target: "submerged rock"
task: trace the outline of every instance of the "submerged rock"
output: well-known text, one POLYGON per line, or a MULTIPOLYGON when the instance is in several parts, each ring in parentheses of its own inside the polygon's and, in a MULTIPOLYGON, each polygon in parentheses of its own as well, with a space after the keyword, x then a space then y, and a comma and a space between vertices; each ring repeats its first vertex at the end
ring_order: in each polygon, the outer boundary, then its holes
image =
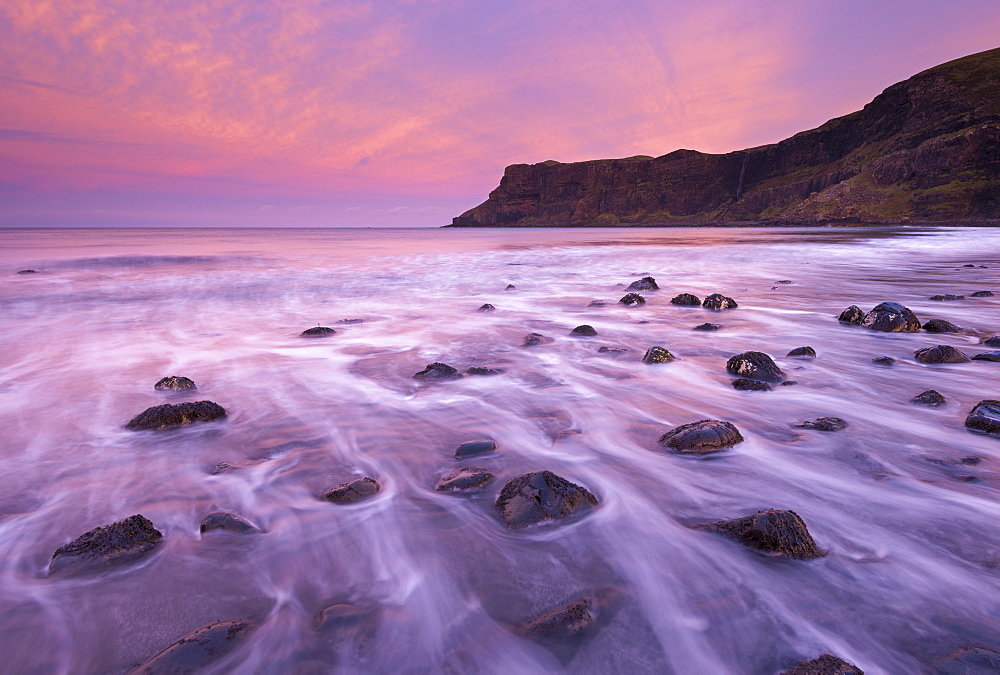
POLYGON ((708 309, 719 310, 738 307, 737 303, 733 298, 717 293, 707 296, 701 305, 708 309))
POLYGON ((585 512, 590 508, 598 504, 598 499, 586 489, 548 471, 523 474, 510 479, 503 487, 495 504, 497 510, 502 520, 509 529, 518 529, 550 521, 562 520, 575 514, 585 512))
POLYGON ((963 646, 934 663, 934 674, 939 675, 983 675, 1000 672, 1000 652, 976 646, 963 646))
POLYGON ((985 340, 983 343, 985 346, 996 347, 1000 347, 1000 336, 994 336, 985 340))
POLYGON ((796 662, 788 669, 779 675, 864 675, 864 672, 855 666, 829 653, 826 653, 814 659, 796 662))
POLYGON ((465 373, 471 375, 483 375, 485 376, 502 374, 504 369, 497 369, 485 367, 473 366, 466 369, 465 373))
POLYGON ((713 453, 732 447, 744 441, 738 429, 730 422, 719 420, 703 420, 681 425, 667 432, 660 437, 659 444, 677 453, 701 455, 713 453))
POLYGON ((865 313, 861 308, 855 305, 853 305, 846 309, 839 315, 838 320, 843 323, 856 324, 860 324, 864 321, 865 313))
POLYGON ((124 427, 130 430, 156 430, 176 427, 201 422, 206 422, 226 417, 227 413, 222 407, 212 401, 198 401, 173 404, 167 404, 151 407, 140 413, 127 423, 124 427))
POLYGON ((683 306, 700 306, 702 301, 699 297, 688 293, 681 293, 670 300, 671 304, 683 306))
POLYGON ((653 346, 648 349, 642 358, 642 362, 648 364, 667 363, 675 360, 675 356, 665 348, 658 346, 653 346))
POLYGON ((604 307, 606 303, 602 300, 592 300, 588 305, 588 307, 604 307))
POLYGON ((198 389, 196 385, 190 378, 179 376, 162 377, 153 387, 157 390, 191 390, 198 389))
POLYGON ((1000 351, 993 351, 991 352, 986 352, 977 354, 972 357, 972 360, 977 360, 993 362, 1000 362, 1000 351))
POLYGON ((496 307, 490 303, 486 303, 482 305, 476 310, 479 312, 486 313, 490 313, 496 311, 496 307))
POLYGON ((570 637, 585 629, 592 624, 594 619, 590 612, 592 602, 591 598, 584 597, 538 616, 526 623, 523 628, 523 632, 535 637, 546 638, 565 638, 570 637))
POLYGON ((896 361, 894 358, 887 356, 879 356, 871 359, 872 363, 876 365, 888 367, 894 365, 896 361))
POLYGON ((901 304, 893 302, 882 302, 865 315, 861 325, 872 330, 887 332, 916 332, 920 330, 920 321, 913 312, 901 304))
POLYGON ((706 523, 701 528, 721 533, 736 539, 743 544, 761 551, 784 557, 800 559, 818 558, 825 554, 817 547, 804 522, 794 511, 769 509, 752 515, 732 520, 706 523))
POLYGON ((986 433, 1000 435, 1000 401, 987 399, 981 401, 975 405, 968 415, 965 421, 965 426, 971 429, 986 433))
POLYGON ((779 383, 785 379, 784 374, 769 355, 761 352, 749 351, 731 357, 727 362, 727 371, 731 374, 774 383, 779 383))
POLYGON ((251 534, 258 533, 259 530, 243 518, 229 512, 213 512, 207 516, 201 521, 200 528, 201 533, 217 530, 223 530, 240 534, 251 534))
POLYGON ((631 350, 627 348, 619 348, 613 347, 603 346, 598 349, 598 353, 607 353, 613 355, 619 355, 629 353, 631 350))
MULTIPOLYGON (((765 382, 750 379, 750 378, 743 377, 733 380, 731 384, 734 388, 741 391, 771 391, 771 386, 765 382)), ((782 384, 788 384, 787 380, 786 382, 782 384)))
POLYGON ((802 347, 796 348, 788 352, 787 357, 805 358, 817 358, 817 353, 811 346, 804 346, 802 347))
POLYGON ((356 318, 350 318, 346 319, 341 319, 335 322, 336 324, 349 325, 364 323, 364 319, 356 318))
POLYGON ((37 271, 33 269, 25 269, 17 272, 16 274, 37 274, 37 271))
POLYGON ((71 566, 81 568, 97 568, 107 565, 132 561, 141 557, 162 542, 163 536, 150 521, 140 514, 136 514, 110 525, 94 528, 53 552, 48 571, 53 572, 71 566))
POLYGON ((937 346, 919 349, 914 353, 914 357, 919 361, 930 364, 945 363, 962 363, 971 361, 969 357, 959 350, 949 345, 937 345, 937 346))
POLYGON ((461 444, 456 448, 454 455, 458 458, 463 458, 495 452, 497 446, 494 440, 476 440, 474 441, 468 441, 461 444))
POLYGON ((646 276, 641 279, 632 282, 627 288, 627 290, 634 291, 651 291, 660 290, 654 278, 650 276, 646 276))
POLYGON ((923 324, 923 329, 928 332, 935 333, 959 333, 962 329, 955 325, 947 321, 940 319, 932 319, 923 324))
POLYGON ((619 300, 619 303, 629 307, 636 306, 643 306, 647 301, 640 295, 636 293, 628 293, 619 300))
POLYGON ((554 339, 538 333, 529 333, 523 340, 522 346, 528 347, 533 346, 552 343, 554 339))
POLYGON ((929 299, 933 301, 949 301, 964 300, 965 296, 949 294, 942 294, 930 297, 929 299))
POLYGON ((439 362, 435 362, 428 365, 422 370, 413 375, 414 379, 427 380, 444 380, 460 378, 461 374, 452 366, 439 362))
POLYGON ((325 337, 334 335, 337 332, 331 328, 323 326, 317 326, 305 330, 300 335, 304 337, 325 337))
POLYGON ((380 483, 374 479, 369 477, 365 477, 339 484, 327 491, 324 495, 324 499, 333 503, 340 504, 350 504, 362 501, 371 497, 378 493, 381 489, 380 483))
POLYGON ((938 407, 945 404, 946 400, 944 396, 935 390, 927 390, 910 399, 910 403, 935 407, 938 407))
POLYGON ((252 625, 247 621, 218 621, 203 627, 180 639, 132 671, 134 673, 187 673, 197 671, 227 655, 247 638, 252 631, 252 625))
POLYGON ((512 284, 508 284, 505 288, 504 290, 507 291, 514 290, 517 288, 512 284))
POLYGON ((971 297, 977 297, 975 298, 986 297, 994 297, 994 293, 988 290, 984 290, 980 291, 977 291, 971 294, 971 297))
POLYGON ((846 428, 848 424, 845 420, 835 417, 823 417, 815 420, 809 420, 793 426, 797 428, 802 428, 830 432, 842 430, 846 428))
POLYGON ((581 325, 574 328, 570 333, 570 335, 575 336, 584 336, 589 337, 598 335, 597 331, 593 327, 589 325, 581 325))
POLYGON ((703 323, 693 328, 693 330, 704 331, 713 331, 721 329, 722 325, 718 324, 708 323, 703 323))
POLYGON ((468 492, 481 489, 492 483, 495 478, 494 474, 484 469, 476 467, 469 467, 455 470, 441 478, 435 486, 435 491, 450 492, 468 492))

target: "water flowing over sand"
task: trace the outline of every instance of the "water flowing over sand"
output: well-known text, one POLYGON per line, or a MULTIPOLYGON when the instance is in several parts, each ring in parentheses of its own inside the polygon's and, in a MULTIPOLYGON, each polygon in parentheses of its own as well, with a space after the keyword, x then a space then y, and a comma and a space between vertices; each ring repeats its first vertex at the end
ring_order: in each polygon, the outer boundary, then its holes
POLYGON ((925 365, 912 358, 915 349, 945 343, 976 355, 984 338, 1000 333, 1000 230, 943 228, 814 229, 546 230, 197 230, 0 230, 0 647, 6 672, 123 672, 213 620, 247 619, 255 626, 247 641, 213 664, 214 672, 551 672, 772 673, 828 651, 872 673, 917 672, 961 644, 1000 649, 1000 473, 1000 439, 965 430, 964 416, 979 399, 1000 399, 1000 362, 925 365), (519 474, 547 469, 594 492, 600 506, 572 522, 513 531, 505 529, 492 506, 504 481, 519 474), (135 563, 94 574, 48 575, 51 553, 80 534, 140 512, 165 535, 161 546, 135 563), (771 507, 799 513, 826 556, 811 561, 774 558, 691 524, 744 516, 771 507), (965 329, 959 334, 881 333, 838 323, 837 314, 853 303, 867 311, 882 300, 903 303, 923 320, 943 318, 965 329), (702 419, 730 420, 747 440, 723 453, 694 458, 665 452, 656 441, 667 429, 702 419), (188 400, 213 400, 229 412, 225 420, 160 432, 124 430, 123 425, 149 406, 188 400), (595 623, 571 640, 534 640, 518 628, 533 618, 583 596, 594 598, 595 623), (746 350, 767 352, 796 384, 762 392, 733 390, 725 360, 746 350), (461 497, 434 491, 436 480, 459 466, 482 466, 498 475, 486 491, 461 497), (503 374, 422 384, 412 374, 433 362, 503 369, 503 374), (363 475, 383 485, 375 498, 349 506, 322 500, 325 489, 363 475), (202 517, 219 510, 238 513, 263 534, 199 533, 202 517), (739 309, 717 311, 669 304, 678 293, 731 295, 739 309), (649 274, 660 284, 641 308, 618 305, 628 283, 649 274), (199 387, 192 396, 156 392, 153 383, 167 375, 189 376, 199 387), (475 438, 496 440, 495 454, 456 461, 455 447, 475 438), (823 415, 844 418, 848 428, 826 433, 791 426, 823 415), (908 403, 926 389, 938 389, 948 401, 937 409, 908 403), (669 348, 675 362, 647 365, 640 358, 653 344, 669 348), (334 327, 337 335, 311 340, 298 334, 315 325, 334 327), (808 344, 819 354, 815 360, 786 358, 788 351, 808 344), (555 338, 549 345, 520 346, 531 331, 555 338), (594 326, 597 337, 570 337, 581 323, 594 326), (898 359, 892 368, 870 363, 881 354, 898 359), (962 301, 929 301, 945 292, 967 296, 962 301), (714 333, 691 330, 706 321, 723 325, 714 333), (998 297, 969 298, 977 290, 994 290, 998 297))

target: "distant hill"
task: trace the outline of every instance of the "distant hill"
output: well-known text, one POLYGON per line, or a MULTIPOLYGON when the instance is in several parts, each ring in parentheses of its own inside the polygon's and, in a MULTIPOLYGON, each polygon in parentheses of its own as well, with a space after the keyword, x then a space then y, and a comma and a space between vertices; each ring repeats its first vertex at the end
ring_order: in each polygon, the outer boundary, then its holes
POLYGON ((941 221, 991 224, 1000 217, 1000 48, 942 64, 889 87, 861 110, 774 144, 723 154, 678 150, 662 156, 563 163, 553 161, 509 166, 487 201, 454 219, 451 226, 577 226, 851 222, 879 224, 941 221))

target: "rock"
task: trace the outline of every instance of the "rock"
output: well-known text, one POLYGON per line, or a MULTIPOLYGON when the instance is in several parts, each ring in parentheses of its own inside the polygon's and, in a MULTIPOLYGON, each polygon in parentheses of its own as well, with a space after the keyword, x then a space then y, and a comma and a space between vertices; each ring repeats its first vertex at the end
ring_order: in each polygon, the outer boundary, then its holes
POLYGON ((589 508, 598 504, 597 498, 585 488, 572 483, 549 471, 543 471, 519 475, 509 480, 502 489, 496 502, 495 506, 502 520, 509 529, 518 529, 550 521, 562 520, 578 513, 586 512, 589 508))
POLYGON ((675 360, 675 357, 665 348, 658 346, 653 346, 648 349, 642 358, 642 362, 648 364, 667 363, 675 360))
POLYGON ((928 390, 919 394, 910 400, 910 403, 935 407, 938 407, 945 404, 946 400, 944 396, 935 390, 928 390))
POLYGON ((588 305, 588 307, 604 307, 606 303, 602 300, 592 300, 588 305))
POLYGON ((920 330, 920 321, 913 312, 899 303, 891 302, 882 302, 865 315, 861 325, 872 330, 887 332, 916 332, 920 330))
POLYGON ((654 278, 650 276, 646 276, 639 280, 633 281, 627 288, 627 290, 634 291, 651 291, 660 290, 654 278))
POLYGON ((804 522, 794 511, 770 509, 748 516, 732 520, 707 523, 701 527, 708 530, 721 533, 734 538, 744 545, 779 556, 800 559, 818 558, 824 555, 817 547, 804 522))
POLYGON ((1000 336, 994 336, 985 340, 983 344, 990 347, 1000 347, 1000 336))
POLYGON ((150 521, 141 515, 137 514, 109 525, 95 528, 57 549, 50 560, 49 571, 53 572, 71 566, 81 569, 98 568, 113 564, 137 560, 162 542, 162 533, 157 530, 150 521))
POLYGON ((512 284, 508 284, 505 288, 504 290, 507 291, 514 290, 517 288, 512 284))
POLYGON ((575 336, 585 336, 589 337, 598 335, 597 331, 593 327, 589 325, 580 325, 573 329, 570 333, 570 335, 575 336))
POLYGON ((797 662, 783 672, 779 675, 864 675, 864 672, 855 666, 829 653, 826 653, 814 659, 797 662))
POLYGON ((860 324, 864 321, 865 315, 864 311, 860 307, 853 305, 846 309, 839 315, 838 320, 843 323, 856 324, 860 324))
POLYGON ((933 301, 949 301, 964 300, 965 296, 949 294, 942 294, 930 297, 929 299, 933 301))
POLYGON ((699 297, 688 293, 681 293, 670 300, 671 304, 686 306, 700 306, 702 301, 699 297))
POLYGON ((413 375, 414 379, 427 380, 444 380, 460 378, 461 374, 453 367, 440 362, 435 362, 428 365, 422 370, 413 375))
POLYGON ((977 405, 975 405, 968 415, 965 421, 965 426, 971 429, 986 433, 1000 435, 1000 400, 981 400, 977 405))
POLYGON ((738 307, 737 303, 733 298, 725 296, 721 294, 715 293, 706 297, 702 304, 707 309, 719 310, 738 307))
POLYGON ((974 264, 966 264, 962 266, 968 268, 974 268, 977 266, 974 264))
POLYGON ((504 369, 498 369, 474 366, 468 368, 464 373, 471 375, 485 375, 485 376, 502 374, 504 369))
POLYGON ((667 432, 660 437, 659 443, 665 447, 677 453, 701 455, 713 453, 735 446, 744 440, 738 429, 731 423, 719 420, 702 420, 697 422, 681 425, 667 432))
MULTIPOLYGON (((771 390, 771 386, 765 382, 754 380, 744 377, 733 380, 731 384, 734 388, 741 391, 767 391, 771 390)), ((782 384, 788 384, 786 382, 782 384)))
POLYGON ((848 425, 846 421, 840 418, 832 417, 824 417, 814 420, 810 420, 793 426, 797 428, 802 428, 830 432, 838 431, 845 429, 848 425))
POLYGON ((458 458, 464 458, 494 452, 497 446, 494 440, 476 440, 474 441, 468 441, 461 444, 456 448, 454 455, 458 458))
POLYGON ((693 328, 693 330, 704 331, 713 331, 721 329, 722 325, 718 324, 708 323, 703 323, 693 328))
POLYGON ((992 351, 977 354, 972 357, 972 360, 977 360, 993 362, 1000 362, 1000 351, 992 351))
POLYGON ((324 495, 324 499, 333 503, 340 504, 350 504, 362 501, 371 497, 378 493, 381 489, 380 483, 374 479, 369 477, 365 477, 339 484, 327 491, 324 495))
POLYGON ((555 339, 536 333, 531 333, 526 335, 523 341, 522 346, 528 347, 533 346, 552 343, 555 339))
POLYGON ((162 377, 153 387, 157 390, 192 390, 197 389, 196 384, 188 378, 179 376, 162 377))
POLYGON ((945 657, 936 661, 934 665, 934 674, 939 675, 984 675, 1000 672, 1000 652, 976 646, 964 646, 952 652, 945 657))
POLYGON ((36 274, 37 272, 36 270, 32 269, 25 269, 17 272, 16 274, 36 274))
POLYGON ((303 331, 300 335, 304 337, 316 338, 317 337, 327 337, 336 334, 335 330, 331 328, 322 326, 317 326, 303 331))
POLYGON ((364 323, 364 319, 356 318, 352 318, 348 319, 341 319, 335 322, 336 324, 347 325, 352 325, 357 324, 364 323))
POLYGON ((727 371, 733 375, 746 377, 767 382, 778 383, 785 379, 784 374, 767 354, 761 352, 749 351, 731 357, 727 362, 727 371))
POLYGON ((490 313, 496 311, 496 308, 493 304, 485 303, 476 310, 479 312, 486 313, 490 313))
POLYGON ((226 417, 227 413, 222 407, 212 401, 199 401, 174 404, 167 404, 151 407, 136 416, 125 425, 126 430, 156 430, 176 427, 201 422, 206 422, 226 417))
POLYGON ((878 356, 880 357, 875 357, 871 360, 873 364, 886 367, 891 366, 895 364, 895 359, 891 357, 887 356, 878 356))
POLYGON ((607 353, 613 355, 619 355, 629 353, 631 350, 627 348, 619 348, 603 346, 598 349, 598 353, 607 353))
POLYGON ((223 530, 240 534, 252 534, 260 532, 257 528, 244 519, 234 514, 227 512, 213 512, 204 518, 200 525, 200 532, 203 533, 216 530, 223 530))
POLYGON ((986 290, 972 292, 971 297, 981 298, 979 297, 994 297, 994 293, 990 291, 986 290))
POLYGON ((252 625, 246 621, 218 621, 198 629, 174 643, 135 669, 130 673, 189 673, 198 671, 228 654, 246 639, 252 631, 252 625))
POLYGON ((787 380, 785 381, 780 383, 780 386, 793 386, 798 384, 798 381, 787 380))
POLYGON ((629 307, 636 306, 641 306, 646 303, 645 299, 640 295, 636 293, 628 293, 619 300, 619 303, 629 307))
POLYGON ((484 469, 476 467, 469 467, 455 470, 440 479, 436 485, 434 490, 446 492, 469 492, 483 488, 492 483, 495 478, 494 474, 484 469))
POLYGON ((592 624, 594 619, 589 610, 592 605, 592 599, 584 597, 536 617, 525 624, 522 631, 534 637, 547 638, 565 638, 570 637, 582 631, 592 624))
POLYGON ((969 357, 959 350, 949 345, 937 345, 937 346, 919 349, 914 353, 914 357, 919 361, 930 364, 945 363, 962 363, 971 361, 969 357))
POLYGON ((817 354, 813 348, 809 346, 804 346, 791 350, 787 355, 788 357, 805 358, 816 358, 817 354))
POLYGON ((962 329, 955 325, 947 321, 940 319, 932 319, 923 324, 923 329, 928 332, 935 333, 959 333, 962 329))
POLYGON ((779 280, 774 282, 774 283, 779 284, 791 284, 794 282, 791 280, 779 280))

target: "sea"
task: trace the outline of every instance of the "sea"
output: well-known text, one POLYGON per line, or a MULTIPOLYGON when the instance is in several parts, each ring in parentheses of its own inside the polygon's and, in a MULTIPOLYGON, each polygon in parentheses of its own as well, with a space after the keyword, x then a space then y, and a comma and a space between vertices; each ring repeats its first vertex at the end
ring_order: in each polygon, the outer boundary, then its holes
POLYGON ((964 645, 1000 650, 1000 439, 965 429, 965 416, 980 399, 1000 399, 1000 362, 925 364, 913 358, 917 349, 945 343, 974 357, 1000 329, 1000 229, 943 227, 827 228, 523 229, 4 229, 0 240, 0 670, 12 673, 122 673, 140 666, 191 633, 221 620, 249 623, 240 640, 201 665, 202 673, 774 673, 829 652, 869 673, 932 673, 941 659, 964 645), (508 479, 547 470, 591 491, 599 503, 577 517, 510 531, 499 517, 494 501, 508 479), (83 533, 141 513, 164 535, 161 545, 128 564, 50 573, 52 553, 83 533), (794 510, 824 555, 808 561, 774 556, 697 526, 770 509, 794 510), (867 311, 885 300, 904 304, 923 321, 938 317, 960 326, 960 333, 881 333, 837 321, 850 304, 867 311), (657 442, 671 428, 708 418, 734 423, 745 442, 710 456, 677 455, 657 442), (148 407, 194 400, 212 400, 227 411, 225 419, 158 431, 131 431, 123 425, 148 407), (769 354, 794 384, 757 392, 734 390, 726 360, 751 349, 769 354), (591 620, 567 637, 539 637, 526 628, 533 620, 586 597, 591 620), (435 490, 441 476, 470 465, 497 475, 488 487, 463 495, 435 490), (347 505, 324 500, 327 489, 363 476, 382 485, 373 498, 347 505), (221 510, 251 522, 259 533, 200 532, 202 519, 221 510), (502 371, 433 381, 413 377, 432 362, 502 371), (729 295, 739 307, 722 311, 670 304, 679 293, 729 295), (619 303, 630 283, 650 275, 660 287, 634 308, 619 303), (463 461, 454 450, 469 440, 493 440, 497 451, 463 461), (193 392, 158 392, 153 384, 172 374, 194 380, 193 392), (842 417, 848 427, 831 433, 796 426, 821 417, 842 417), (641 358, 652 345, 669 349, 675 361, 648 365, 641 358), (930 388, 946 397, 939 408, 909 402, 930 388), (322 339, 300 335, 316 325, 336 330, 322 339), (785 356, 802 345, 815 349, 814 360, 785 356), (594 327, 593 337, 570 334, 580 324, 594 327), (552 340, 524 347, 529 332, 552 340), (880 355, 896 359, 890 368, 872 363, 880 355))

